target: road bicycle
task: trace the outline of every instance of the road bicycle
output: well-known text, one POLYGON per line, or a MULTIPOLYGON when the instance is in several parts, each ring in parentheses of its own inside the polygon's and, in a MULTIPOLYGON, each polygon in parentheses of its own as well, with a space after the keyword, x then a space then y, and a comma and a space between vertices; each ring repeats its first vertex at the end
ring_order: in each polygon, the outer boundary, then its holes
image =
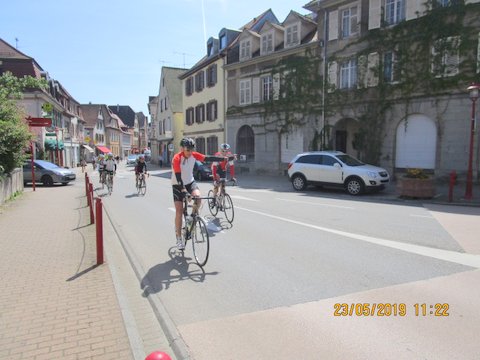
POLYGON ((105 170, 106 174, 106 183, 108 191, 108 193, 110 196, 113 190, 113 171, 109 171, 105 170))
POLYGON ((205 221, 198 215, 199 210, 195 202, 202 199, 210 199, 207 197, 200 197, 192 196, 189 194, 185 194, 183 201, 183 223, 181 231, 182 236, 182 240, 185 246, 189 240, 191 240, 195 260, 199 266, 203 267, 207 262, 209 254, 209 236, 207 227, 205 221), (188 203, 193 199, 192 206, 188 203), (192 209, 190 213, 188 211, 189 207, 192 209))
POLYGON ((210 198, 208 206, 210 212, 212 216, 216 216, 219 211, 223 211, 228 222, 232 224, 234 217, 234 207, 233 202, 229 194, 227 194, 225 189, 227 183, 232 182, 232 185, 236 185, 236 180, 231 179, 227 181, 225 178, 221 178, 218 182, 219 183, 218 188, 217 194, 215 197, 213 190, 209 190, 208 197, 210 198))
POLYGON ((146 184, 145 175, 144 173, 140 173, 136 182, 137 193, 144 196, 146 192, 146 184))

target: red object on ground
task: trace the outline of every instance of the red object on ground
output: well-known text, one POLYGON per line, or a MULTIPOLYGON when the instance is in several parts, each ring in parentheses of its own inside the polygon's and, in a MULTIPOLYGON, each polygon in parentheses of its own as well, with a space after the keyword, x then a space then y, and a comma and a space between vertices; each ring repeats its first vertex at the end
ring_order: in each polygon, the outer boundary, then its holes
POLYGON ((146 357, 145 360, 171 360, 171 357, 167 354, 164 352, 158 351, 154 351, 156 352, 153 352, 146 357))
POLYGON ((96 238, 97 260, 97 265, 101 265, 104 261, 103 256, 103 231, 102 208, 102 202, 101 198, 96 198, 96 238))

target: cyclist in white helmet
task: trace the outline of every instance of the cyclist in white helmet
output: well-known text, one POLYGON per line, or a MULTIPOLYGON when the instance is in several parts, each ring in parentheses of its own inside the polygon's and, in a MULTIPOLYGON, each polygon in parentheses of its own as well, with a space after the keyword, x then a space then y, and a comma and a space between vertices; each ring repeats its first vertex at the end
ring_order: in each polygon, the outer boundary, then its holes
POLYGON ((216 162, 212 163, 212 171, 214 184, 213 192, 215 197, 217 195, 219 184, 219 180, 226 177, 227 167, 230 171, 231 180, 235 182, 236 181, 234 164, 233 160, 235 160, 235 156, 231 153, 230 149, 230 145, 226 143, 220 144, 220 151, 215 154, 215 156, 224 157, 224 159, 220 162, 216 162))

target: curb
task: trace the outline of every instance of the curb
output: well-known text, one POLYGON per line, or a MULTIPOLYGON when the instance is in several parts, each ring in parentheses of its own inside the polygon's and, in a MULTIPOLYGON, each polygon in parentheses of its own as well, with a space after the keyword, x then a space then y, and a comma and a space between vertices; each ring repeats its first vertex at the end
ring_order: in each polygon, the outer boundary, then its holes
MULTIPOLYGON (((176 358, 180 360, 190 360, 191 358, 189 354, 188 348, 184 341, 178 332, 176 326, 162 302, 161 300, 154 296, 147 296, 148 299, 154 313, 163 331, 176 358)), ((103 207, 108 219, 133 270, 137 279, 141 281, 143 276, 144 270, 131 248, 129 247, 119 229, 119 226, 112 219, 105 204, 103 204, 103 207)), ((143 279, 145 283, 149 279, 143 279)), ((144 360, 142 358, 135 360, 144 360)), ((134 345, 137 341, 133 341, 134 345)))

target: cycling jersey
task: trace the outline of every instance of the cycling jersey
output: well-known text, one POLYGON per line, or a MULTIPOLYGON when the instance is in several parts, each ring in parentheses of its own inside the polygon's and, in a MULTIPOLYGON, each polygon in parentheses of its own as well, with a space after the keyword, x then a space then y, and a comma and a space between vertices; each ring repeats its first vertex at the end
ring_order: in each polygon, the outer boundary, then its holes
POLYGON ((147 166, 145 162, 138 162, 135 167, 135 173, 138 174, 144 172, 146 173, 147 171, 147 166))
POLYGON ((104 168, 107 171, 111 172, 116 171, 117 164, 116 166, 115 160, 111 159, 109 159, 105 161, 104 168))
POLYGON ((212 167, 213 179, 215 179, 217 175, 218 174, 221 178, 225 178, 226 176, 227 164, 230 168, 230 175, 233 179, 235 177, 234 164, 233 160, 234 156, 231 152, 224 154, 221 152, 217 152, 214 156, 223 157, 228 156, 229 160, 225 159, 219 162, 213 162, 212 167))
POLYGON ((194 182, 193 171, 196 160, 203 161, 205 160, 206 156, 203 154, 193 151, 190 157, 186 158, 183 152, 176 153, 172 160, 172 175, 171 179, 172 185, 185 185, 194 182), (181 184, 179 184, 179 178, 181 178, 181 184), (177 177, 178 173, 181 175, 177 177))

